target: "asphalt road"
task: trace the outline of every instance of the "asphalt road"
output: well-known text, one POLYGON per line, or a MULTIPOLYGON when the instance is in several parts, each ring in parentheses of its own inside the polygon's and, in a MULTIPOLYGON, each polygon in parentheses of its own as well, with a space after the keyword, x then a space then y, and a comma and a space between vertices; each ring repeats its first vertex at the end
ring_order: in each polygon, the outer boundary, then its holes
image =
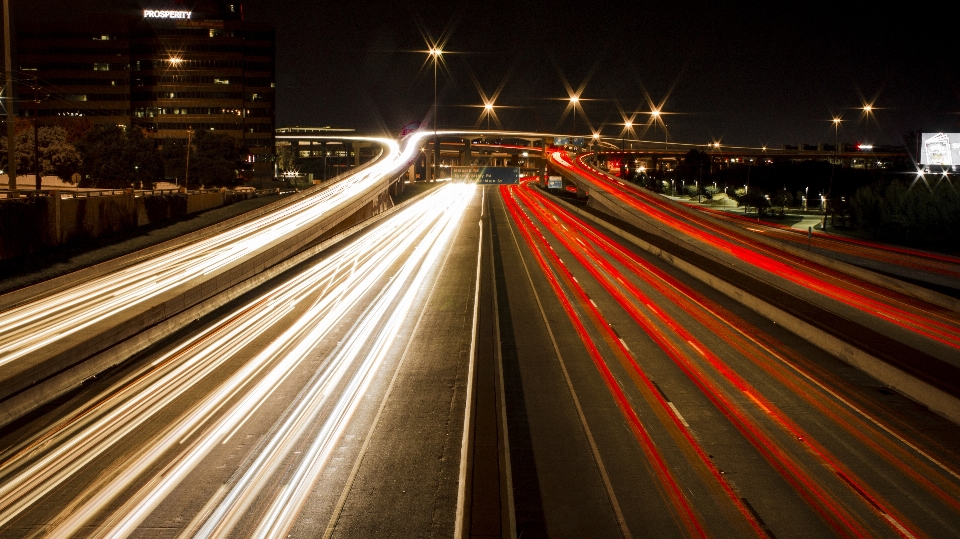
POLYGON ((504 352, 512 453, 514 464, 518 530, 551 537, 684 536, 737 537, 753 535, 779 537, 880 536, 946 537, 960 534, 960 430, 825 353, 648 256, 617 243, 606 233, 581 226, 529 186, 504 189, 506 204, 493 200, 511 328, 501 329, 505 347, 517 350, 513 358, 504 352))
POLYGON ((3 431, 0 440, 0 537, 95 536, 182 537, 260 534, 277 537, 451 536, 454 528, 477 259, 479 202, 468 187, 446 186, 345 245, 331 250, 238 300, 123 366, 3 431))
MULTIPOLYGON (((960 535, 960 428, 653 257, 581 222, 532 186, 467 188, 450 185, 361 236, 330 250, 231 304, 0 433, 0 537, 71 536, 136 536, 449 537, 457 530, 465 465, 475 466, 474 486, 498 473, 502 490, 474 490, 477 496, 495 496, 517 537, 947 537, 960 535), (506 433, 478 424, 467 448, 485 445, 502 453, 487 466, 462 460, 467 403, 480 403, 484 389, 472 362, 475 298, 491 299, 494 335, 493 410, 505 419, 506 433)), ((474 537, 497 536, 497 526, 470 526, 474 537)))

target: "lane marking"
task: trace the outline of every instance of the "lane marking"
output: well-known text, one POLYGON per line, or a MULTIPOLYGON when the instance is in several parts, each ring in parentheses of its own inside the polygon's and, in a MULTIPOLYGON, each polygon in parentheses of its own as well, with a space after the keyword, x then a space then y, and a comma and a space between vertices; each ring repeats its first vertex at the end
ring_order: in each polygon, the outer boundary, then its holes
POLYGON ((514 229, 519 224, 510 219, 511 224, 509 227, 534 296, 558 360, 559 365, 576 410, 602 480, 605 490, 614 512, 623 539, 632 539, 632 535, 628 528, 621 508, 612 486, 611 482, 594 437, 588 423, 556 340, 530 272, 514 229))
POLYGON ((494 354, 497 367, 498 383, 499 387, 498 396, 500 403, 501 435, 499 439, 503 447, 505 485, 501 485, 501 492, 506 492, 507 522, 510 539, 516 539, 516 516, 512 480, 512 464, 510 454, 509 434, 507 420, 502 357, 499 312, 498 291, 496 280, 496 268, 493 250, 493 223, 490 222, 491 232, 488 240, 490 244, 490 266, 492 285, 492 294, 493 306, 492 311, 496 345, 494 354))
MULTIPOLYGON (((454 535, 456 539, 462 537, 464 532, 464 523, 468 450, 471 437, 471 421, 473 406, 473 382, 475 366, 475 354, 477 342, 477 329, 479 310, 479 297, 482 263, 483 229, 483 220, 479 224, 480 232, 478 242, 477 269, 476 275, 472 332, 466 390, 463 434, 461 443, 460 466, 458 481, 458 491, 454 535)), ((486 188, 481 190, 481 214, 485 207, 485 196, 486 188)))
POLYGON ((690 426, 673 403, 671 401, 667 401, 668 405, 680 421, 688 430, 690 426))

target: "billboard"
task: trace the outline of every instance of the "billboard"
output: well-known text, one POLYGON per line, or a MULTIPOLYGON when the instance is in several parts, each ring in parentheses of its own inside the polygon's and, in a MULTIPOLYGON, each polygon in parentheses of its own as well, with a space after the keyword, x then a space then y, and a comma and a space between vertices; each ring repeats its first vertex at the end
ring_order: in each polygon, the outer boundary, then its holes
POLYGON ((932 165, 953 166, 960 165, 960 133, 923 133, 921 136, 921 146, 920 150, 921 164, 926 165, 932 165))
POLYGON ((554 145, 559 146, 570 146, 583 147, 586 140, 582 137, 554 137, 554 145))
POLYGON ((519 184, 520 172, 519 167, 494 167, 472 166, 453 166, 451 172, 451 177, 454 182, 485 184, 519 184))

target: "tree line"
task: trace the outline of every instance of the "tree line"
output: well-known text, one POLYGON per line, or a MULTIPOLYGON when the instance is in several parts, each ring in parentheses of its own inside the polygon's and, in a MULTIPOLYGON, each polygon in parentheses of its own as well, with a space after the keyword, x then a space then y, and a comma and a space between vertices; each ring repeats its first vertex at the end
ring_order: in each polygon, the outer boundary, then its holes
MULTIPOLYGON (((752 167, 745 165, 719 168, 714 166, 709 155, 694 148, 684 156, 669 176, 655 173, 640 174, 639 170, 627 178, 659 192, 709 200, 723 191, 741 207, 757 211, 761 216, 768 215, 783 217, 787 209, 802 207, 804 196, 808 199, 807 209, 826 212, 834 226, 851 229, 876 240, 957 252, 955 237, 960 237, 960 186, 953 175, 936 174, 918 175, 915 167, 909 159, 886 170, 867 170, 838 167, 826 162, 777 163, 752 167), (832 192, 823 209, 820 196, 832 192)), ((908 142, 913 133, 904 137, 908 142)))
MULTIPOLYGON (((41 176, 56 176, 65 181, 72 182, 74 173, 80 173, 79 187, 104 188, 114 189, 131 187, 149 189, 159 180, 175 181, 182 185, 186 174, 187 140, 167 140, 161 146, 156 139, 149 138, 141 127, 94 125, 87 120, 41 125, 36 130, 36 146, 32 122, 18 118, 15 127, 15 143, 18 175, 34 174, 35 158, 39 160, 41 176)), ((192 138, 189 159, 189 186, 232 186, 241 183, 240 171, 244 168, 248 150, 228 135, 198 130, 192 138)), ((7 170, 7 139, 3 136, 0 140, 0 165, 7 170)))

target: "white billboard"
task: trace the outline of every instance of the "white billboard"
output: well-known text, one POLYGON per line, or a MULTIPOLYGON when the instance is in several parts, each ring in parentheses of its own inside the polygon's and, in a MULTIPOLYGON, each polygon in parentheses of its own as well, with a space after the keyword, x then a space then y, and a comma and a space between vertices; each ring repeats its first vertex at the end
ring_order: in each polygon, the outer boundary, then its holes
POLYGON ((932 165, 953 166, 960 165, 960 133, 923 133, 921 137, 921 164, 926 165, 932 165))

